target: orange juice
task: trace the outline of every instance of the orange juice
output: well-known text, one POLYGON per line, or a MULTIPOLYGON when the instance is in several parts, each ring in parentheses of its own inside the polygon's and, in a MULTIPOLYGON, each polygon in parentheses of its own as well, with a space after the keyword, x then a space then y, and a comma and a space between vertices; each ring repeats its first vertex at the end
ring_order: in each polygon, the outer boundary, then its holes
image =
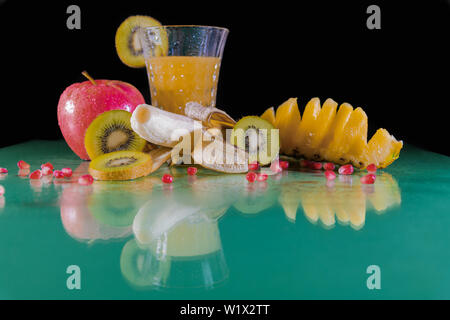
POLYGON ((147 60, 147 66, 149 78, 152 104, 170 112, 184 114, 184 108, 187 102, 194 101, 206 107, 215 106, 218 79, 221 59, 216 57, 192 56, 163 56, 161 57, 152 57, 147 60))

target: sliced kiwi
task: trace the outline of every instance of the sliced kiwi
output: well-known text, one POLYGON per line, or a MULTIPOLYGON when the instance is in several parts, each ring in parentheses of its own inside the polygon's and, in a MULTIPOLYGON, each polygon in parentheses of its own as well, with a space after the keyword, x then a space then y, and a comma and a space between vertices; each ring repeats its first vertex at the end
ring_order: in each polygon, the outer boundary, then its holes
POLYGON ((238 121, 234 127, 231 136, 231 143, 248 152, 249 159, 249 163, 257 161, 262 165, 266 165, 270 163, 278 156, 279 150, 279 137, 278 130, 269 122, 257 116, 247 116, 238 121))
POLYGON ((132 151, 118 151, 113 153, 104 154, 92 160, 89 166, 89 173, 97 180, 130 180, 145 176, 152 172, 153 162, 151 156, 142 152, 132 151))
MULTIPOLYGON (((138 16, 131 16, 124 20, 117 30, 115 38, 115 44, 118 55, 122 62, 128 66, 136 68, 141 68, 145 66, 143 51, 139 37, 140 29, 147 27, 161 26, 161 23, 153 18, 148 16, 136 15, 138 16)), ((155 55, 162 55, 167 52, 167 36, 164 34, 159 37, 160 43, 156 45, 155 55)))
POLYGON ((91 123, 86 131, 85 138, 85 147, 90 159, 93 159, 100 155, 112 152, 124 150, 137 151, 144 151, 147 142, 132 130, 130 121, 131 113, 124 110, 111 110, 101 114, 91 123))

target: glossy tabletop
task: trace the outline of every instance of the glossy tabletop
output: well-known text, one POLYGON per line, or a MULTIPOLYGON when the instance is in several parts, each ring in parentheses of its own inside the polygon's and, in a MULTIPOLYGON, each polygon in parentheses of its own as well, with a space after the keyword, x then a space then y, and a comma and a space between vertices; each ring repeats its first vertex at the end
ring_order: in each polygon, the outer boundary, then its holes
POLYGON ((91 186, 78 185, 75 178, 87 172, 88 162, 79 160, 62 141, 33 141, 0 149, 0 167, 8 168, 9 174, 0 174, 0 183, 5 189, 5 195, 0 197, 0 299, 345 299, 411 299, 450 298, 450 158, 406 145, 398 161, 385 170, 379 171, 374 185, 361 185, 359 178, 363 173, 339 177, 332 183, 326 183, 323 172, 292 168, 280 174, 270 176, 266 182, 247 183, 244 175, 228 175, 200 169, 196 177, 186 175, 186 167, 163 167, 151 175, 134 181, 114 182, 97 181, 91 186), (53 179, 45 177, 37 182, 20 176, 16 164, 20 160, 26 160, 35 170, 44 162, 51 162, 56 168, 71 167, 74 171, 74 179, 53 179), (169 171, 175 178, 173 185, 166 185, 161 182, 161 176, 169 171))

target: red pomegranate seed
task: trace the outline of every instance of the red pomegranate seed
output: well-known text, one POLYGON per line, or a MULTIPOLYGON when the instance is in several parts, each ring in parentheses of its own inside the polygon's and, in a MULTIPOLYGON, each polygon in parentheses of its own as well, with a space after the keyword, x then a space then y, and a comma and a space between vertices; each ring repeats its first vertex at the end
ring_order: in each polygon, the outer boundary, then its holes
POLYGON ((326 170, 334 170, 335 168, 335 164, 333 163, 327 163, 323 164, 323 169, 326 170))
POLYGON ((368 174, 360 178, 361 183, 364 184, 372 184, 374 183, 376 179, 376 175, 371 173, 372 174, 368 174))
POLYGON ((174 178, 173 177, 172 175, 168 174, 164 174, 162 178, 162 182, 165 183, 172 183, 174 178))
POLYGON ((257 176, 255 172, 248 172, 246 175, 246 177, 247 181, 252 183, 256 180, 257 176))
POLYGON ((303 167, 308 168, 310 165, 310 161, 308 160, 302 159, 300 162, 300 166, 303 167))
POLYGON ((5 193, 5 189, 1 184, 0 186, 0 196, 4 195, 5 193))
POLYGON ((42 166, 41 169, 42 167, 41 171, 44 176, 51 175, 53 172, 50 166, 42 166))
POLYGON ((80 177, 79 176, 78 183, 81 185, 90 185, 92 184, 94 180, 92 176, 88 174, 87 174, 85 175, 84 175, 80 177))
POLYGON ((30 179, 40 179, 42 177, 42 173, 41 170, 36 170, 32 172, 29 176, 30 179))
POLYGON ((63 178, 65 177, 64 173, 60 170, 56 170, 53 172, 53 176, 58 179, 63 178))
POLYGON ((256 161, 253 162, 248 165, 248 170, 253 171, 255 171, 259 169, 259 163, 256 161))
POLYGON ((270 168, 272 172, 277 173, 281 172, 284 169, 282 169, 278 160, 276 160, 272 162, 270 168))
POLYGON ((8 170, 5 168, 0 168, 0 174, 4 173, 8 173, 8 170))
POLYGON ((65 168, 61 169, 62 174, 63 172, 64 177, 67 177, 68 178, 72 176, 72 169, 70 168, 65 168))
POLYGON ((259 173, 257 176, 257 181, 262 182, 262 181, 266 181, 268 179, 268 175, 265 173, 259 173))
POLYGON ((351 175, 353 173, 354 169, 352 165, 350 164, 346 164, 348 165, 344 165, 340 167, 338 171, 340 173, 338 174, 345 175, 351 175))
POLYGON ((53 172, 54 168, 53 165, 51 163, 47 162, 47 163, 41 165, 41 169, 45 168, 43 167, 49 167, 53 172))
POLYGON ((196 174, 198 170, 196 167, 188 167, 187 170, 188 175, 192 176, 195 175, 196 175, 196 174))
POLYGON ((18 176, 21 177, 27 177, 29 175, 30 171, 29 169, 19 169, 18 172, 18 176))
POLYGON ((287 161, 280 161, 279 163, 280 167, 284 170, 287 170, 289 166, 289 162, 287 161))
POLYGON ((24 161, 22 160, 20 160, 17 164, 18 168, 21 169, 29 169, 30 167, 30 165, 24 161))
POLYGON ((374 164, 369 164, 367 167, 367 171, 370 173, 376 173, 377 169, 376 165, 374 164))
POLYGON ((324 173, 327 180, 334 180, 336 177, 336 175, 334 171, 330 170, 326 170, 325 173, 324 173))
POLYGON ((315 170, 320 170, 322 168, 322 164, 321 162, 317 162, 311 161, 309 164, 309 168, 315 170))

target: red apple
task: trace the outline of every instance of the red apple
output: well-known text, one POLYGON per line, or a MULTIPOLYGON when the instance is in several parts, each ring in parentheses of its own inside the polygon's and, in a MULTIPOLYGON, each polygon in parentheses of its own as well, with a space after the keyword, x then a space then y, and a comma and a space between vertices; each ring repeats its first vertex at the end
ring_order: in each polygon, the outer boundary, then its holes
POLYGON ((82 159, 89 160, 89 157, 85 149, 84 142, 85 131, 93 120, 100 114, 107 111, 119 109, 131 112, 139 105, 145 103, 143 96, 134 86, 126 82, 111 80, 94 80, 87 75, 87 73, 82 73, 90 80, 80 83, 76 83, 69 86, 61 95, 58 105, 58 122, 62 133, 69 147, 82 159))

